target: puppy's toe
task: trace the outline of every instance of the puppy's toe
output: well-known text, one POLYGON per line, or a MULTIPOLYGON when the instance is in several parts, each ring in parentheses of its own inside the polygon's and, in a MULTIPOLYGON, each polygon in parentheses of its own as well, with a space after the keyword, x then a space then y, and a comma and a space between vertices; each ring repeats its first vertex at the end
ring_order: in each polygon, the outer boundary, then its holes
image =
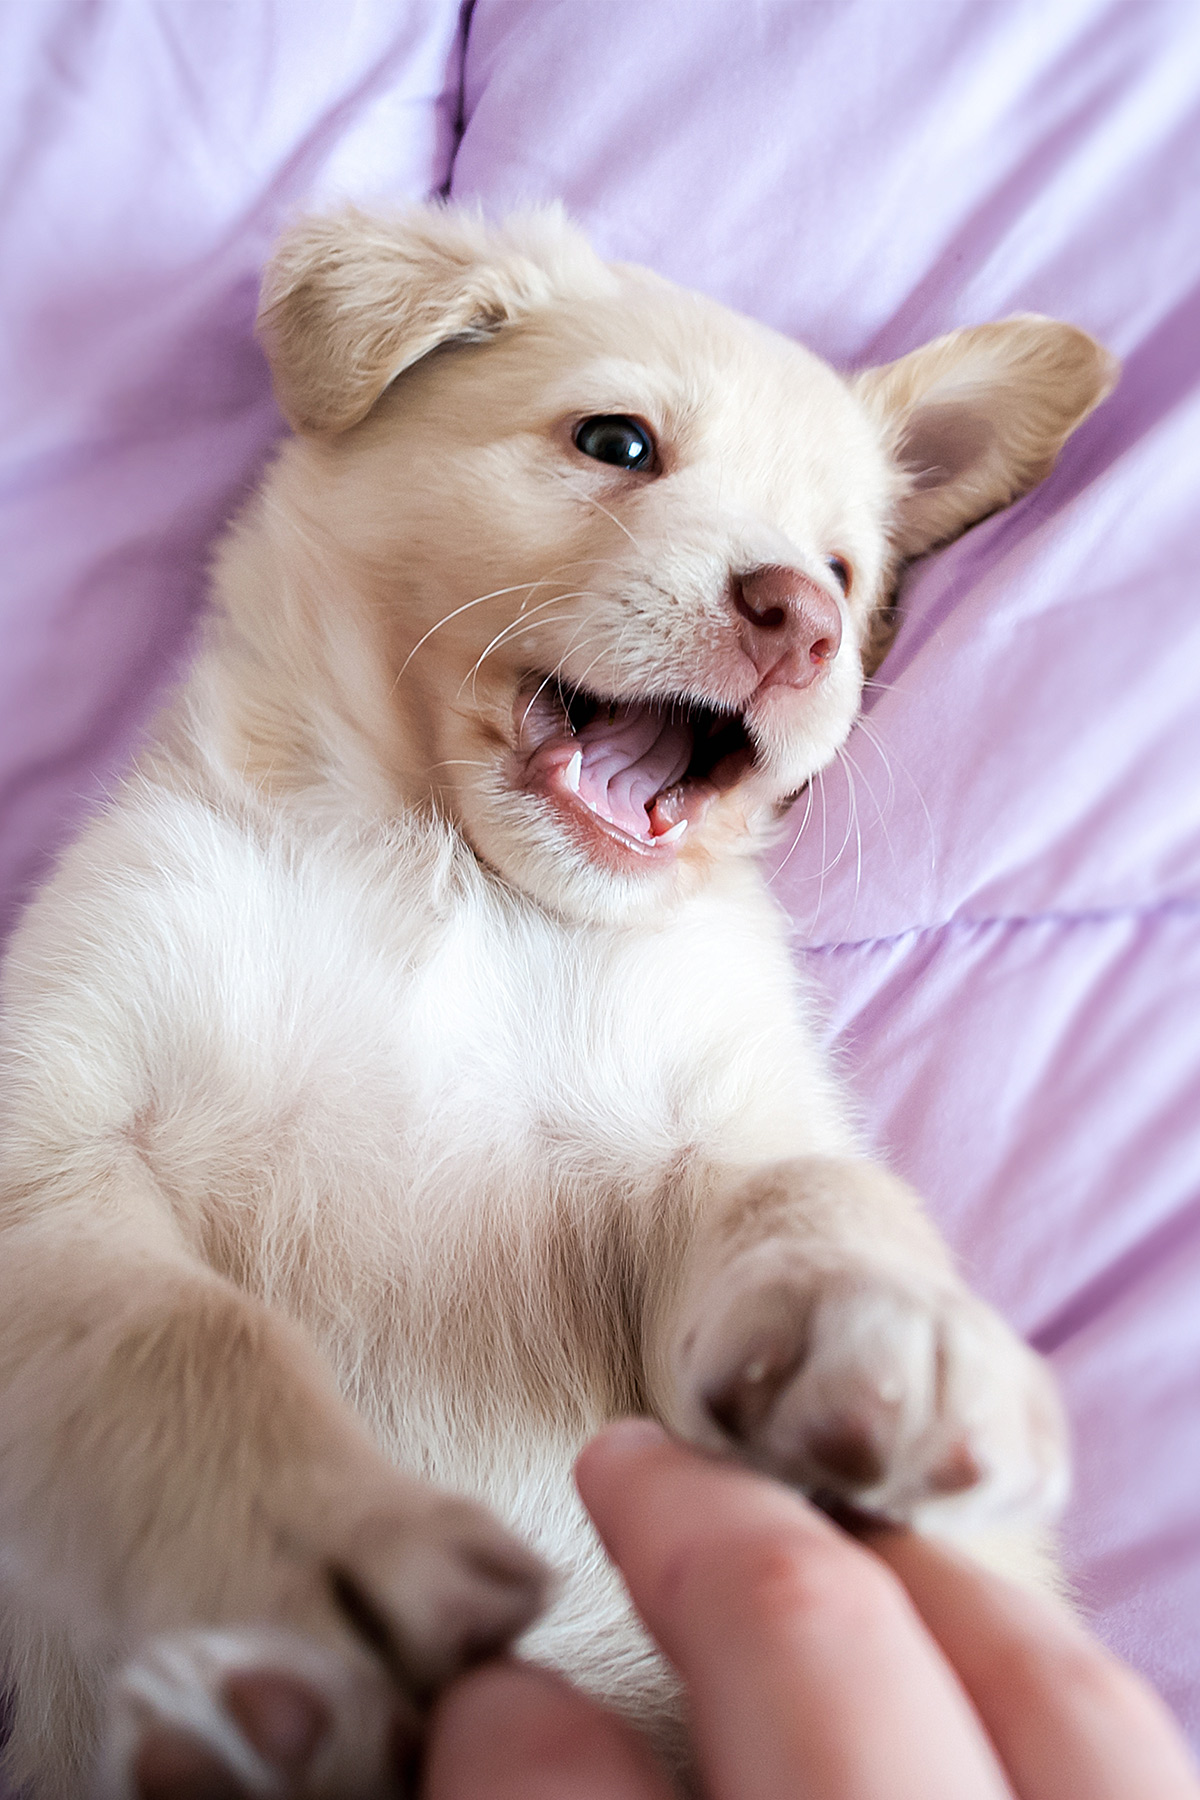
POLYGON ((246 1628, 180 1633, 158 1639, 124 1670, 116 1685, 95 1794, 97 1800, 330 1800, 387 1800, 402 1793, 405 1751, 416 1742, 417 1717, 376 1662, 366 1651, 335 1652, 289 1632, 246 1628))
POLYGON ((332 1592, 346 1622, 419 1705, 460 1670, 497 1652, 531 1623, 545 1605, 551 1583, 545 1565, 482 1508, 458 1498, 435 1495, 422 1519, 398 1524, 382 1514, 359 1524, 344 1553, 329 1564, 332 1592))
POLYGON ((1060 1410, 1044 1367, 989 1308, 952 1285, 897 1278, 865 1264, 755 1282, 751 1268, 722 1295, 709 1294, 707 1309, 685 1341, 681 1387, 692 1396, 685 1429, 700 1442, 728 1450, 827 1503, 943 1529, 1040 1522, 1054 1513, 1064 1496, 1066 1467, 1060 1410))

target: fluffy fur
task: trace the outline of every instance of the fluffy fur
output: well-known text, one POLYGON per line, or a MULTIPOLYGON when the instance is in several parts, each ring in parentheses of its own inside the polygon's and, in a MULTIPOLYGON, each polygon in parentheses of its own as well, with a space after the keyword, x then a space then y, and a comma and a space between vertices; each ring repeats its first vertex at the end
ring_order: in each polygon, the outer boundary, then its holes
POLYGON ((18 1703, 9 1770, 38 1797, 154 1792, 155 1747, 201 1742, 254 1791, 382 1795, 382 1724, 475 1656, 527 1627, 546 1600, 541 1565, 493 1517, 505 1520, 557 1573, 556 1599, 526 1644, 671 1738, 671 1685, 628 1615, 571 1492, 568 1466, 581 1441, 615 1413, 649 1409, 686 1437, 818 1491, 968 1538, 1041 1519, 1063 1492, 1062 1428, 1042 1367, 962 1285, 913 1195, 863 1156, 855 1124, 820 1058, 755 854, 783 807, 845 739, 885 628, 896 568, 1036 482, 1114 377, 1111 361, 1083 332, 1032 316, 961 333, 848 382, 793 343, 641 271, 608 266, 553 212, 493 226, 447 210, 388 219, 346 215, 298 227, 266 277, 262 328, 283 409, 296 430, 220 553, 207 636, 189 679, 121 793, 74 845, 23 922, 6 964, 0 1217, 0 1632, 18 1703), (742 772, 694 805, 679 841, 630 844, 571 797, 567 697, 644 719, 702 704, 741 722, 742 772), (287 1780, 244 1714, 262 1667, 289 1670, 335 1721, 287 1780), (590 416, 633 416, 653 432, 654 465, 625 470, 582 454, 574 431, 590 416))

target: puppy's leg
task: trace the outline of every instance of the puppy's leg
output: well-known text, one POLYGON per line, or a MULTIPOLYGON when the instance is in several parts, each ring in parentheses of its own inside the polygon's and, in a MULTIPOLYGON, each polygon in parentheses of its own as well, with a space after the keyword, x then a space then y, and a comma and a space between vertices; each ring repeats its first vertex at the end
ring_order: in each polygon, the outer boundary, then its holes
MULTIPOLYGON (((296 1730, 322 1779, 313 1792, 371 1792, 362 1768, 363 1745, 415 1730, 428 1697, 463 1665, 501 1646, 539 1611, 544 1587, 542 1568, 485 1510, 398 1474, 379 1454, 299 1332, 191 1259, 165 1226, 136 1229, 119 1215, 102 1231, 99 1218, 68 1231, 43 1218, 0 1233, 0 1502, 6 1578, 17 1616, 67 1641, 76 1668, 113 1669, 150 1637, 176 1634, 124 1688, 117 1721, 121 1743, 105 1762, 107 1793, 132 1792, 143 1739, 169 1742, 192 1720, 212 1754, 270 1761, 271 1728, 261 1721, 291 1707, 296 1730), (239 1627, 284 1627, 306 1649, 290 1662, 285 1639, 270 1644, 262 1659, 239 1627), (195 1626, 227 1626, 217 1652, 195 1626)), ((19 1694, 12 1772, 33 1779, 34 1793, 76 1793, 93 1746, 78 1744, 64 1763, 52 1703, 19 1694)))
POLYGON ((1045 1520, 1065 1495, 1066 1465, 1061 1411, 1045 1367, 990 1308, 967 1291, 913 1194, 886 1171, 863 1160, 810 1157, 741 1173, 712 1173, 698 1190, 694 1228, 681 1268, 652 1311, 646 1363, 652 1402, 668 1424, 694 1442, 743 1459, 821 1498, 930 1529, 970 1534, 1045 1520))

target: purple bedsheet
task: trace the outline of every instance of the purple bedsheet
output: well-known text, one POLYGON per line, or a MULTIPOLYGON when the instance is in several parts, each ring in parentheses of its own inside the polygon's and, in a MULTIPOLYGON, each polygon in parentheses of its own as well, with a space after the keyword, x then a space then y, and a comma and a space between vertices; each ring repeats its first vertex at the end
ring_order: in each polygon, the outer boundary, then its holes
POLYGON ((884 360, 949 327, 1024 309, 1057 313, 1090 328, 1127 359, 1122 388, 1080 432, 1044 488, 926 564, 906 584, 904 626, 846 755, 796 812, 773 879, 876 1143, 924 1190, 976 1283, 1055 1359, 1076 1425, 1079 1479, 1066 1530, 1069 1561, 1098 1629, 1157 1683, 1200 1743, 1200 603, 1196 573, 1200 423, 1200 9, 1184 0, 790 0, 476 0, 460 65, 460 12, 450 2, 128 7, 63 0, 5 14, 1 276, 5 304, 0 661, 0 887, 10 914, 91 793, 120 766, 155 697, 184 654, 210 542, 279 430, 250 330, 256 269, 288 209, 341 195, 397 198, 442 188, 496 210, 522 199, 561 196, 609 255, 646 262, 792 332, 841 364, 884 360))

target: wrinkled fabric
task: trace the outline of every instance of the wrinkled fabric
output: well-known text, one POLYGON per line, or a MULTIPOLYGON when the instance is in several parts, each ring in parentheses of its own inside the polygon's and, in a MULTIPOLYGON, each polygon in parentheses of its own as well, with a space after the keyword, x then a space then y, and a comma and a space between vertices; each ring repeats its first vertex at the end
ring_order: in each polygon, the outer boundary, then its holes
POLYGON ((12 910, 94 791, 119 768, 162 687, 184 660, 211 537, 253 478, 279 429, 250 329, 257 268, 287 211, 337 195, 401 198, 442 188, 497 213, 526 199, 562 198, 607 255, 644 262, 793 334, 844 367, 888 359, 947 329, 1025 309, 1054 313, 1089 328, 1126 360, 1122 387, 1078 433, 1045 486, 909 574, 901 631, 844 756, 794 811, 771 872, 833 1044, 876 1146, 925 1193, 974 1283, 1054 1358, 1071 1409, 1079 1469, 1064 1542, 1082 1602, 1104 1637, 1153 1678, 1200 1744, 1200 601, 1196 588, 1200 419, 1200 10, 1181 0, 769 0, 475 0, 461 69, 456 4, 125 7, 60 1, 5 16, 5 185, 0 195, 7 353, 0 523, 0 885, 12 910))
POLYGON ((291 214, 342 199, 423 199, 447 181, 458 121, 461 37, 458 5, 432 0, 330 6, 319 0, 214 0, 213 4, 128 5, 119 0, 40 0, 5 8, 0 19, 0 924, 7 925, 86 803, 124 764, 148 712, 184 662, 214 536, 250 489, 282 427, 252 330, 261 265, 291 214))

